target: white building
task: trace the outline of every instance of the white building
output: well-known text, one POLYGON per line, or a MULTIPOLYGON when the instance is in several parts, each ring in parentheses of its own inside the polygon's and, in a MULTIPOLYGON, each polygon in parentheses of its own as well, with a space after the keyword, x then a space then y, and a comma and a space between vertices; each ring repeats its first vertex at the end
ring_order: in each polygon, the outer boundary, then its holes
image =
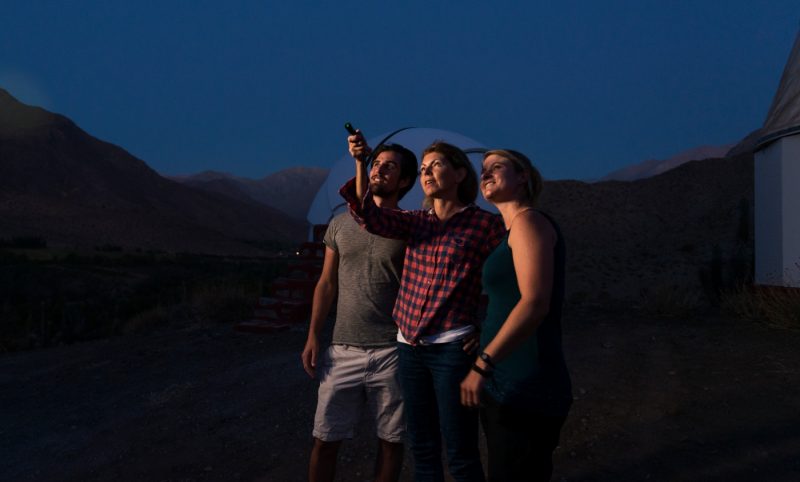
POLYGON ((800 287, 800 33, 798 33, 761 133, 755 154, 755 284, 800 287))

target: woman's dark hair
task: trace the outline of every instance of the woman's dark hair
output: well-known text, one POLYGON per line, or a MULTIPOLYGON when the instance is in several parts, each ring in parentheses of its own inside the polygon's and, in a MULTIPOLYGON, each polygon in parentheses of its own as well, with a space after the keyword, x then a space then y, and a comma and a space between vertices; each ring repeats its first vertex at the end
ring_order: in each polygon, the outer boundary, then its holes
MULTIPOLYGON (((454 169, 465 169, 466 173, 465 177, 458 185, 457 193, 460 202, 466 205, 474 203, 478 193, 478 188, 479 184, 477 175, 475 170, 467 155, 459 148, 453 145, 440 140, 436 140, 423 151, 422 157, 434 152, 442 155, 451 165, 454 169)), ((424 201, 424 207, 432 207, 432 202, 427 196, 424 201)))

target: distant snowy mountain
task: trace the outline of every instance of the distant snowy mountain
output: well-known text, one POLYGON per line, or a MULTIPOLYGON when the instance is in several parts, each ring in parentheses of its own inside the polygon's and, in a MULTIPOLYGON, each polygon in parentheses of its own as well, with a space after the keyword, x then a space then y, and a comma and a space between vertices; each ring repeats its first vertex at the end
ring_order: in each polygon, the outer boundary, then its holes
POLYGON ((689 161, 726 157, 727 154, 735 144, 729 144, 720 146, 702 146, 687 150, 665 160, 648 160, 616 170, 601 178, 600 181, 630 181, 648 178, 657 175, 675 168, 689 161))

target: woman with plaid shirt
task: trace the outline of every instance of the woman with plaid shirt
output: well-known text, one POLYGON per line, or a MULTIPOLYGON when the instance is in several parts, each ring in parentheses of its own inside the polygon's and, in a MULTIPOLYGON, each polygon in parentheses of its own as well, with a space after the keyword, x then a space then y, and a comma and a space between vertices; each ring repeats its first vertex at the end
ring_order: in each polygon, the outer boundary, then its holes
POLYGON ((465 348, 465 342, 472 339, 477 330, 483 261, 504 236, 505 228, 501 218, 474 205, 478 189, 477 176, 466 154, 455 146, 437 140, 423 151, 419 182, 426 197, 424 210, 405 211, 379 208, 375 205, 369 192, 361 199, 358 194, 367 183, 367 169, 363 164, 369 150, 360 132, 348 138, 351 153, 356 160, 356 178, 345 184, 340 191, 357 222, 373 233, 381 236, 405 240, 407 245, 401 283, 393 314, 398 327, 400 373, 407 419, 407 432, 415 462, 415 480, 444 480, 441 458, 441 441, 444 437, 450 475, 457 481, 484 481, 478 447, 478 419, 475 411, 462 405, 460 399, 460 384, 469 371, 474 359, 465 348))

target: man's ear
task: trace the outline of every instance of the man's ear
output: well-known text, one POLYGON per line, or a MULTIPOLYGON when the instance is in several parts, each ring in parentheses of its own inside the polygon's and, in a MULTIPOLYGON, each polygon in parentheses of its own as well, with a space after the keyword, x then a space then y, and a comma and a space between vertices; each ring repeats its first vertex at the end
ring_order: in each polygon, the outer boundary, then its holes
POLYGON ((407 178, 401 178, 399 181, 398 185, 399 189, 403 189, 409 186, 412 182, 411 178, 405 177, 407 178))

